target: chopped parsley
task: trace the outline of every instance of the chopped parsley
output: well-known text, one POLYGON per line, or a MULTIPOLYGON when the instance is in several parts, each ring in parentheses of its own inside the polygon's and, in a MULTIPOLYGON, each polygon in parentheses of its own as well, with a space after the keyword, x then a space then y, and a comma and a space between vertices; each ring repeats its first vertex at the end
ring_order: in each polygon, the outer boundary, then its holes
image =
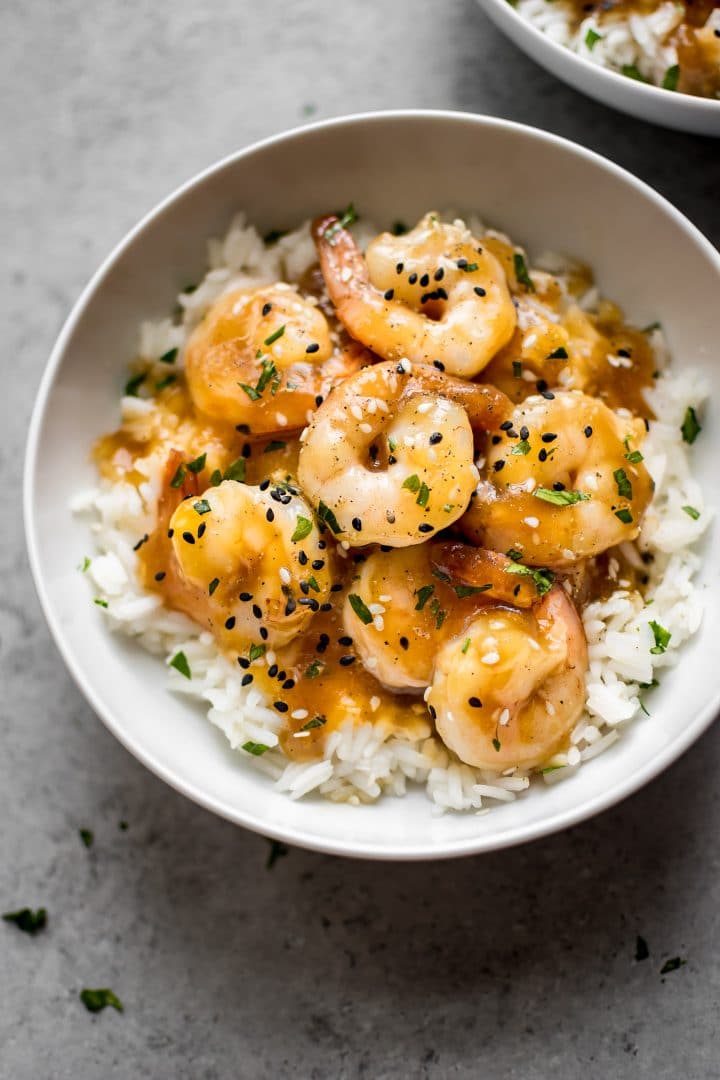
POLYGON ((320 673, 324 664, 319 658, 315 658, 304 672, 304 677, 310 679, 317 677, 320 673))
POLYGON ((302 516, 297 516, 295 529, 291 537, 291 542, 297 542, 306 538, 310 533, 312 531, 313 525, 311 520, 302 516))
POLYGON ((694 520, 697 520, 701 516, 699 511, 695 508, 688 505, 682 507, 683 511, 694 520))
POLYGON ((513 375, 514 378, 522 378, 522 361, 512 361, 513 375))
POLYGON ((447 611, 440 608, 439 600, 433 599, 430 605, 430 611, 436 620, 436 629, 440 629, 447 615, 447 611))
POLYGON ((81 573, 85 573, 90 566, 91 565, 91 561, 89 557, 85 556, 82 561, 77 568, 81 573))
POLYGON ((415 606, 415 610, 420 611, 424 608, 427 602, 435 591, 435 585, 426 585, 415 591, 415 595, 418 597, 418 601, 415 606))
POLYGON ((281 450, 285 449, 287 444, 285 442, 273 440, 266 445, 262 453, 270 453, 281 450))
POLYGON ((516 549, 511 548, 505 553, 507 557, 516 562, 522 558, 522 553, 516 549))
POLYGON ((486 592, 492 588, 492 584, 486 584, 479 587, 461 584, 456 586, 454 590, 458 598, 463 598, 486 592))
POLYGON ((211 486, 218 486, 222 481, 223 477, 221 471, 218 469, 214 469, 211 475, 209 482, 211 486))
POLYGON ((15 924, 22 931, 29 934, 34 934, 45 928, 47 921, 47 912, 45 908, 41 907, 34 911, 29 908, 25 908, 12 912, 3 913, 2 917, 4 921, 15 924))
POLYGON ((182 486, 186 477, 186 473, 185 466, 181 463, 178 467, 173 477, 170 482, 170 487, 176 489, 182 486))
POLYGON ((511 455, 526 455, 530 452, 531 448, 529 441, 527 439, 523 439, 517 442, 511 451, 511 455))
POLYGON ((93 844, 94 839, 94 835, 92 831, 86 828, 80 828, 78 831, 82 842, 86 848, 90 848, 93 844))
POLYGON ((182 650, 175 654, 175 655, 170 662, 170 666, 177 670, 181 674, 188 679, 192 679, 191 671, 185 654, 182 650))
POLYGON ((519 283, 525 286, 528 291, 535 292, 535 287, 532 281, 523 255, 516 252, 513 256, 513 264, 516 278, 519 283))
POLYGON ((677 90, 680 73, 680 66, 676 64, 669 67, 665 73, 662 82, 662 88, 672 91, 677 90))
POLYGON ((433 576, 442 581, 446 583, 451 583, 452 578, 448 574, 436 567, 434 567, 432 571, 433 576))
POLYGON ((494 737, 492 741, 492 744, 497 753, 501 750, 501 744, 500 740, 496 737, 494 737))
POLYGON ((590 500, 591 496, 588 494, 580 491, 566 490, 556 491, 556 490, 539 487, 533 492, 534 496, 542 500, 557 506, 564 506, 573 505, 579 502, 590 500))
POLYGON ((176 360, 178 353, 178 348, 171 348, 159 357, 159 362, 170 364, 174 364, 176 360))
POLYGON ((155 382, 155 389, 159 391, 164 389, 176 382, 178 377, 175 373, 170 373, 159 380, 155 382))
POLYGON ((363 624, 368 625, 373 622, 373 617, 367 606, 359 595, 355 594, 349 594, 348 600, 353 611, 363 624))
POLYGON ((312 575, 306 579, 307 586, 315 591, 318 592, 320 591, 320 587, 315 577, 312 575))
POLYGON ((96 605, 105 609, 108 609, 109 606, 107 601, 101 598, 94 598, 94 602, 96 605))
POLYGON ((464 641, 461 650, 462 654, 466 654, 470 646, 471 642, 471 638, 467 637, 464 641))
POLYGON ((629 78, 645 83, 648 81, 634 64, 626 64, 621 67, 622 74, 629 78))
POLYGON ((616 517, 624 524, 630 524, 634 521, 631 512, 627 508, 623 508, 614 512, 616 517))
POLYGON ((207 453, 203 453, 192 461, 187 463, 187 468, 191 473, 196 474, 200 473, 204 468, 206 463, 207 453))
POLYGON ((624 469, 621 468, 614 471, 613 475, 618 491, 618 495, 622 498, 632 499, 632 486, 624 469))
POLYGON ((602 35, 596 32, 593 28, 589 28, 585 37, 585 45, 591 52, 598 40, 602 40, 602 35))
POLYGON ((246 477, 246 459, 240 456, 226 468, 223 477, 224 480, 230 480, 243 483, 246 477))
POLYGON ((127 396, 139 396, 138 393, 139 388, 144 381, 147 373, 143 372, 135 375, 128 379, 124 389, 124 394, 127 396))
POLYGON ((467 273, 471 273, 476 272, 479 268, 479 264, 475 262, 468 263, 463 261, 462 265, 459 263, 457 264, 459 269, 467 273))
POLYGON ((562 346, 560 346, 547 356, 547 360, 562 359, 568 359, 568 353, 566 349, 562 346))
POLYGON ((269 347, 283 336, 285 332, 285 324, 282 325, 265 339, 263 343, 265 347, 269 347))
POLYGON ((79 997, 89 1012, 97 1013, 109 1006, 114 1008, 121 1013, 125 1010, 122 1002, 113 991, 107 988, 89 989, 86 988, 81 991, 79 997))
POLYGON ((328 526, 334 534, 338 534, 342 531, 336 517, 332 511, 321 501, 318 506, 317 511, 318 516, 322 522, 328 526))
POLYGON ((419 491, 421 484, 419 477, 415 474, 409 476, 403 481, 402 488, 407 489, 414 493, 419 491))
POLYGON ((200 499, 193 503, 193 509, 201 516, 210 512, 211 512, 211 507, 208 501, 204 499, 200 499))
POLYGON ((692 406, 688 406, 681 428, 682 437, 685 442, 689 444, 693 443, 702 429, 698 421, 696 411, 692 406))
POLYGON ((323 726, 327 723, 327 718, 323 715, 316 715, 303 725, 300 730, 304 731, 316 729, 323 726))
POLYGON ((261 395, 256 389, 256 388, 241 382, 237 384, 241 387, 241 388, 247 395, 252 401, 256 401, 260 399, 261 395))
POLYGON ((660 974, 663 975, 670 973, 677 970, 682 966, 686 964, 686 960, 679 957, 675 957, 667 959, 660 970, 660 974))
POLYGON ((665 652, 671 639, 672 634, 654 620, 650 620, 649 624, 653 632, 655 644, 649 651, 653 654, 661 654, 665 652))
POLYGON ((220 579, 216 577, 211 580, 208 586, 208 592, 211 597, 216 590, 220 583, 220 579))
POLYGON ((642 936, 637 935, 636 939, 635 960, 638 962, 645 960, 649 957, 649 949, 646 941, 642 936))
POLYGON ((637 464, 641 463, 644 459, 643 454, 638 450, 634 450, 636 451, 631 451, 625 454, 625 457, 628 462, 632 464, 637 464))
POLYGON ((416 503, 423 508, 427 507, 429 499, 430 490, 427 485, 423 482, 420 486, 419 492, 417 496, 416 503))
POLYGON ((390 436, 388 438, 388 447, 391 454, 394 453, 397 448, 397 441, 394 437, 390 436))
POLYGON ((271 748, 265 744, 251 741, 248 741, 242 745, 242 749, 253 756, 261 756, 271 748))
POLYGON ((332 244, 335 238, 339 232, 346 229, 358 220, 357 214, 353 203, 351 202, 342 214, 338 216, 338 220, 327 228, 324 233, 324 239, 328 242, 332 244))
POLYGON ((651 333, 656 330, 661 330, 661 324, 659 321, 655 321, 641 329, 641 333, 647 334, 651 333))
POLYGON ((266 644, 252 644, 249 649, 248 656, 249 660, 252 662, 264 655, 266 651, 266 644))
POLYGON ((511 564, 505 567, 505 572, 525 576, 531 577, 536 588, 537 593, 541 596, 546 594, 552 586, 555 578, 554 574, 550 569, 544 568, 532 568, 513 560, 511 564))

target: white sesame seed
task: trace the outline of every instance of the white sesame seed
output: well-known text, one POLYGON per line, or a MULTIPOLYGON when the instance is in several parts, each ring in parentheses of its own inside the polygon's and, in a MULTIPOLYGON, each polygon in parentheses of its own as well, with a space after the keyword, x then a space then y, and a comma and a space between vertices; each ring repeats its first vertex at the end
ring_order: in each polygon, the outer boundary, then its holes
POLYGON ((367 669, 374 670, 378 666, 378 662, 377 657, 371 656, 364 660, 364 664, 367 669))
POLYGON ((307 738, 311 735, 309 731, 300 731, 293 734, 293 738, 307 738))
POLYGON ((358 404, 354 404, 350 406, 350 411, 354 418, 361 421, 363 417, 363 412, 358 404))
POLYGON ((498 651, 491 651, 484 654, 481 658, 481 662, 487 665, 494 665, 499 661, 500 657, 498 651))
POLYGON ((432 690, 431 686, 427 686, 424 692, 423 697, 424 701, 427 702, 431 694, 431 690, 432 690))
POLYGON ((382 615, 376 615, 373 621, 374 628, 379 632, 382 632, 384 628, 384 620, 382 615))
POLYGON ((398 366, 402 369, 404 373, 409 374, 412 370, 412 365, 407 358, 400 359, 400 361, 398 366))
POLYGON ((382 595, 378 597, 379 603, 386 604, 391 602, 392 598, 390 595, 382 595))
POLYGON ((523 519, 525 524, 532 528, 537 528, 539 525, 539 519, 534 516, 529 516, 523 519))
POLYGON ((371 434, 372 430, 372 426, 364 421, 363 423, 359 424, 359 431, 364 434, 371 434))
POLYGON ((374 615, 381 615, 385 613, 385 609, 383 605, 378 603, 372 603, 368 605, 370 613, 374 615))
POLYGON ((555 708, 553 704, 550 700, 546 700, 546 710, 549 716, 554 716, 556 712, 555 708))
POLYGON ((569 549, 563 549, 562 553, 564 558, 568 560, 573 561, 575 557, 574 552, 569 549))
POLYGON ((265 660, 268 666, 272 666, 276 661, 276 655, 273 650, 268 650, 265 654, 265 660))
POLYGON ((370 705, 371 711, 375 712, 379 707, 381 703, 381 699, 376 696, 372 696, 369 703, 370 705))
POLYGON ((300 720, 305 719, 309 715, 308 710, 304 709, 295 709, 291 714, 291 718, 296 720, 300 720))
MULTIPOLYGON (((342 540, 340 544, 340 549, 341 547, 342 551, 346 553, 349 550, 350 546, 349 542, 346 540, 342 540)), ((345 557, 347 557, 346 554, 345 557)))
POLYGON ((569 766, 574 766, 579 764, 581 759, 581 755, 579 750, 576 746, 571 746, 567 753, 567 760, 569 766))
POLYGON ((501 713, 499 719, 499 723, 501 726, 505 726, 508 724, 510 717, 510 712, 508 708, 504 708, 501 713))
POLYGON ((352 276, 352 272, 350 268, 346 266, 342 269, 340 273, 340 277, 341 281, 345 283, 349 281, 352 276))
POLYGON ((288 584, 291 582, 292 578, 290 571, 285 567, 281 567, 279 570, 279 574, 280 578, 283 583, 288 584))
POLYGON ((433 407, 433 402, 424 402, 417 406, 417 412, 420 414, 424 414, 430 411, 433 407))
POLYGON ((287 426, 288 422, 286 415, 282 413, 276 411, 275 418, 277 424, 281 427, 287 426))

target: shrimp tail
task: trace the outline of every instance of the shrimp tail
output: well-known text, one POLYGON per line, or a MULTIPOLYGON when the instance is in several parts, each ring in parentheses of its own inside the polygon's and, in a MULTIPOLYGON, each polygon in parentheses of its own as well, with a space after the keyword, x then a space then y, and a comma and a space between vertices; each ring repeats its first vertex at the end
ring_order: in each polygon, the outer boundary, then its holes
POLYGON ((413 376, 406 389, 412 390, 417 386, 417 392, 435 392, 461 406, 466 410, 470 424, 474 431, 487 431, 495 428, 509 416, 513 408, 513 403, 505 393, 491 385, 470 383, 463 379, 454 377, 430 365, 414 365, 413 376))
POLYGON ((443 574, 470 587, 486 589, 485 599, 490 602, 509 604, 519 608, 529 608, 538 601, 538 593, 532 578, 518 575, 514 570, 517 565, 507 556, 499 552, 455 542, 433 544, 431 555, 433 566, 443 574))
POLYGON ((318 254, 321 270, 331 299, 337 307, 350 296, 351 289, 347 282, 352 282, 354 289, 371 289, 367 265, 350 232, 344 228, 336 215, 323 215, 314 220, 311 227, 311 232, 318 254))

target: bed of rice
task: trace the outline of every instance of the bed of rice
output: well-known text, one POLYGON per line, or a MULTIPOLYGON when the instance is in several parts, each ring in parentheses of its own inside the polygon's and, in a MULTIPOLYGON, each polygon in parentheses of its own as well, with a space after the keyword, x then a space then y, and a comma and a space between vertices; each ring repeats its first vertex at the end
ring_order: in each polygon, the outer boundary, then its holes
MULTIPOLYGON (((649 82, 662 87, 667 72, 678 64, 677 50, 673 40, 674 33, 685 19, 685 5, 668 0, 649 13, 621 13, 610 11, 592 11, 578 25, 575 8, 564 0, 518 0, 515 10, 556 42, 570 49, 592 63, 621 72, 623 68, 635 69, 649 82)), ((720 8, 710 14, 707 25, 720 31, 720 8)))
MULTIPOLYGON (((642 685, 651 683, 658 670, 674 663, 679 649, 700 624, 703 608, 693 580, 699 559, 690 549, 709 521, 680 430, 687 405, 698 407, 706 394, 704 388, 693 374, 661 374, 650 397, 656 416, 643 447, 645 462, 657 486, 642 529, 641 546, 655 557, 646 569, 651 579, 645 600, 618 582, 609 599, 588 605, 583 615, 589 650, 586 710, 572 733, 568 752, 556 756, 540 777, 515 768, 502 773, 476 769, 459 762, 435 737, 412 740, 389 736, 350 709, 346 725, 328 735, 323 760, 307 764, 289 762, 278 747, 279 717, 256 686, 241 687, 242 670, 218 650, 213 638, 185 616, 165 607, 158 596, 145 591, 137 581, 135 545, 139 537, 153 529, 164 460, 159 452, 139 460, 135 466, 147 479, 139 486, 102 480, 97 488, 76 495, 72 510, 87 515, 97 551, 86 570, 111 628, 136 638, 140 646, 165 658, 170 690, 197 700, 240 756, 238 782, 245 764, 263 771, 277 788, 295 799, 313 792, 337 801, 369 802, 384 794, 403 795, 409 783, 423 786, 438 810, 479 811, 494 803, 513 800, 530 786, 564 779, 619 739, 622 729, 641 709, 642 685), (672 634, 667 651, 654 655, 651 618, 672 634), (190 681, 168 665, 179 650, 185 653, 193 676, 190 681), (241 750, 248 741, 272 747, 259 758, 241 750), (688 504, 701 512, 696 521, 681 508, 688 504)), ((168 370, 157 358, 177 346, 179 366, 186 336, 215 298, 228 288, 298 278, 316 258, 307 224, 268 248, 240 214, 224 239, 209 241, 209 272, 196 290, 178 297, 183 314, 179 324, 168 318, 141 326, 139 353, 143 363, 162 377, 168 370)), ((131 425, 154 407, 152 399, 123 397, 122 419, 131 425)), ((666 349, 661 329, 651 333, 659 371, 666 366, 666 349)), ((559 275, 569 266, 556 256, 544 256, 533 264, 559 275)), ((593 287, 581 301, 591 311, 600 298, 593 287)), ((354 230, 360 244, 375 233, 361 223, 354 230)), ((629 559, 640 561, 638 546, 626 545, 629 559)), ((255 664, 272 664, 274 657, 270 651, 255 664)), ((469 221, 475 234, 485 231, 479 222, 469 221)))

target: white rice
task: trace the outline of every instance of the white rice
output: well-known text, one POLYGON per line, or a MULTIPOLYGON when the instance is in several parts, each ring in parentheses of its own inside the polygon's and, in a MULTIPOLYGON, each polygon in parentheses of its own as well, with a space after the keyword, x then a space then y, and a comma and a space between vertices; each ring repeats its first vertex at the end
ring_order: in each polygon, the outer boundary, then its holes
MULTIPOLYGON (((258 686, 241 687, 242 671, 219 651, 212 636, 184 615, 166 608, 157 595, 145 592, 137 580, 136 542, 153 529, 165 460, 160 450, 136 461, 135 467, 145 478, 139 487, 102 480, 96 489, 76 495, 71 509, 88 516, 98 552, 85 570, 111 629, 135 637, 142 647, 165 658, 169 690, 203 703, 208 719, 226 735, 231 747, 293 800, 314 792, 335 801, 372 802, 383 794, 402 796, 409 784, 422 785, 438 810, 483 812, 487 804, 511 801, 530 786, 531 775, 516 768, 500 772, 473 768, 460 762, 428 731, 413 739, 390 735, 364 718, 349 697, 347 723, 327 736, 324 759, 307 764, 289 762, 277 745, 282 718, 269 706, 258 686), (193 677, 188 679, 168 665, 179 650, 185 654, 193 677), (241 749, 249 741, 271 748, 257 757, 241 749)), ((569 751, 556 755, 542 775, 548 784, 573 774, 580 765, 608 748, 641 708, 641 685, 651 683, 657 671, 675 662, 681 645, 699 628, 703 605, 692 581, 699 559, 690 549, 711 520, 691 468, 689 451, 679 431, 687 406, 699 407, 707 392, 696 376, 661 374, 649 396, 656 416, 643 447, 645 462, 656 483, 655 496, 646 516, 639 544, 627 545, 626 555, 638 563, 641 549, 651 556, 646 598, 619 586, 607 600, 590 603, 583 615, 589 650, 586 709, 571 735, 569 751), (667 651, 654 655, 651 618, 672 634, 667 651), (694 506, 701 515, 696 521, 681 508, 694 506)), ((182 350, 188 334, 214 299, 230 288, 298 278, 316 259, 307 223, 267 249, 255 229, 239 214, 224 239, 209 241, 210 271, 195 291, 177 298, 183 313, 181 326, 164 319, 141 326, 139 354, 142 366, 161 376, 169 369, 159 358, 170 349, 179 349, 175 366, 182 366, 182 350)), ((131 426, 153 408, 152 400, 126 396, 121 401, 122 420, 131 426)), ((665 366, 667 351, 661 330, 650 335, 659 370, 665 366)), ((538 261, 547 270, 559 275, 570 265, 554 254, 538 261)), ((581 301, 590 310, 599 300, 594 288, 581 301)), ((257 666, 274 662, 270 652, 253 663, 257 666)), ((472 231, 484 232, 480 223, 470 220, 472 231)))
MULTIPOLYGON (((636 69, 645 80, 661 87, 668 71, 678 65, 676 31, 686 18, 685 3, 666 0, 648 13, 630 13, 596 10, 589 14, 578 24, 576 9, 564 0, 518 0, 516 7, 517 12, 556 42, 570 49, 591 63, 623 73, 623 69, 636 69)), ((705 25, 715 30, 720 30, 720 9, 714 9, 705 25)))

